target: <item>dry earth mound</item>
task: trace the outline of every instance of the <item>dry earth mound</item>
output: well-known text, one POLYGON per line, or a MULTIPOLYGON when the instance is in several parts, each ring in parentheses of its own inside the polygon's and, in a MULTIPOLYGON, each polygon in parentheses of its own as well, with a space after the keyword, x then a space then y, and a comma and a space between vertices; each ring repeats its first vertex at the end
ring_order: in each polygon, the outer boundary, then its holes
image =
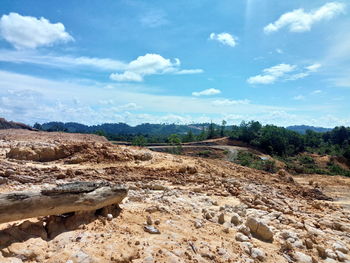
POLYGON ((7 121, 6 119, 2 118, 0 118, 0 129, 20 129, 33 130, 33 128, 29 126, 22 123, 17 122, 7 121))

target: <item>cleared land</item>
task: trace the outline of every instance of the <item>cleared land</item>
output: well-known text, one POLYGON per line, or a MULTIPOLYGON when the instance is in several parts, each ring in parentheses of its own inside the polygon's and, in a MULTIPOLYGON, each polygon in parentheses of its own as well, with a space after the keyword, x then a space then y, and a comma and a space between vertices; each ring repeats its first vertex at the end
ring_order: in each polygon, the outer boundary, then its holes
POLYGON ((313 176, 292 177, 284 171, 272 174, 240 166, 228 161, 175 155, 150 151, 144 148, 113 145, 101 137, 92 135, 49 133, 18 130, 0 130, 0 193, 18 191, 32 191, 62 183, 78 181, 108 182, 122 185, 129 188, 128 196, 110 217, 99 213, 87 216, 82 214, 80 218, 69 214, 55 217, 42 217, 0 224, 0 262, 182 262, 328 262, 349 261, 350 229, 350 212, 342 206, 348 196, 350 179, 341 177, 313 176))

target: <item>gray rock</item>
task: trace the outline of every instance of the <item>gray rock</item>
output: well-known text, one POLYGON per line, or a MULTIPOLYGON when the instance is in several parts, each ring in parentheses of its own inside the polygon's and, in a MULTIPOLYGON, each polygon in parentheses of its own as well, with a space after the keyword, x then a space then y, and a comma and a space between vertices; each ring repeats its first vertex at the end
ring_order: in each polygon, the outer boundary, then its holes
POLYGON ((258 259, 259 261, 263 261, 266 257, 266 255, 264 251, 258 248, 252 248, 251 251, 251 255, 254 259, 258 259))
POLYGON ((339 261, 344 262, 346 259, 347 261, 347 257, 346 254, 342 253, 342 252, 337 250, 336 253, 337 257, 339 261))
POLYGON ((236 240, 240 242, 244 242, 249 241, 250 238, 247 236, 241 233, 237 233, 235 237, 236 240))
POLYGON ((332 245, 334 250, 339 251, 345 254, 346 254, 350 251, 349 250, 346 246, 345 244, 340 241, 336 241, 338 242, 333 243, 333 245, 332 245))
POLYGON ((247 236, 250 236, 250 231, 249 227, 245 226, 246 225, 241 225, 238 229, 238 231, 242 233, 247 236))
POLYGON ((311 257, 301 252, 298 252, 298 251, 294 253, 294 257, 296 260, 296 262, 303 263, 313 263, 313 261, 311 257))
POLYGON ((147 225, 148 226, 144 226, 144 231, 149 233, 152 234, 160 234, 160 232, 157 228, 153 226, 147 225))
POLYGON ((337 259, 337 256, 335 252, 331 249, 327 249, 325 250, 326 256, 326 257, 334 259, 337 259))
POLYGON ((263 241, 270 242, 274 241, 273 240, 274 233, 272 231, 264 222, 260 221, 253 217, 249 217, 246 222, 245 225, 250 228, 250 231, 253 236, 263 241))

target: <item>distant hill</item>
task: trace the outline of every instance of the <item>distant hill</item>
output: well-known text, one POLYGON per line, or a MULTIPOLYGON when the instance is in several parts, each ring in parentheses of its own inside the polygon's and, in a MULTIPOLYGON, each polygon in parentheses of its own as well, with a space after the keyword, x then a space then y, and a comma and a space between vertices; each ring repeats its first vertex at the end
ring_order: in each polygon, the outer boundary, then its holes
POLYGON ((99 125, 94 125, 90 126, 78 123, 72 122, 65 123, 61 122, 47 122, 49 123, 37 124, 33 127, 45 131, 60 131, 76 133, 94 133, 102 131, 106 134, 125 134, 136 135, 140 134, 145 135, 156 135, 185 134, 191 130, 195 134, 199 134, 202 130, 203 127, 206 127, 210 124, 193 124, 189 125, 167 124, 152 124, 146 123, 135 126, 131 126, 127 124, 123 123, 107 123, 99 125))
POLYGON ((297 132, 301 134, 305 134, 307 130, 311 130, 317 132, 327 132, 333 130, 330 128, 316 127, 312 126, 302 125, 296 125, 292 126, 288 126, 287 129, 290 130, 297 132))
POLYGON ((29 126, 22 123, 17 122, 7 121, 6 119, 2 118, 0 118, 0 129, 21 129, 34 130, 33 128, 29 126))

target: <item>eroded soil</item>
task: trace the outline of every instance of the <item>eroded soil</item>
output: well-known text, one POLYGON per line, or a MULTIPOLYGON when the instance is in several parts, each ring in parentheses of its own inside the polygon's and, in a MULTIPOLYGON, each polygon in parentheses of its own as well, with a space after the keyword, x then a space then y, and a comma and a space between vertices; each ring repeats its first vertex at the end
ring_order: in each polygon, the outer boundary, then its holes
POLYGON ((348 178, 318 176, 294 178, 282 170, 277 174, 271 174, 239 166, 230 162, 152 152, 143 148, 112 145, 101 137, 92 135, 49 133, 15 130, 0 131, 0 192, 34 189, 66 182, 79 181, 107 181, 124 185, 129 188, 128 196, 120 206, 121 210, 112 217, 96 215, 82 223, 69 222, 69 216, 53 234, 48 232, 48 218, 36 218, 0 225, 0 262, 158 262, 349 262, 350 228, 350 213, 339 200, 345 200, 350 182, 348 178))

